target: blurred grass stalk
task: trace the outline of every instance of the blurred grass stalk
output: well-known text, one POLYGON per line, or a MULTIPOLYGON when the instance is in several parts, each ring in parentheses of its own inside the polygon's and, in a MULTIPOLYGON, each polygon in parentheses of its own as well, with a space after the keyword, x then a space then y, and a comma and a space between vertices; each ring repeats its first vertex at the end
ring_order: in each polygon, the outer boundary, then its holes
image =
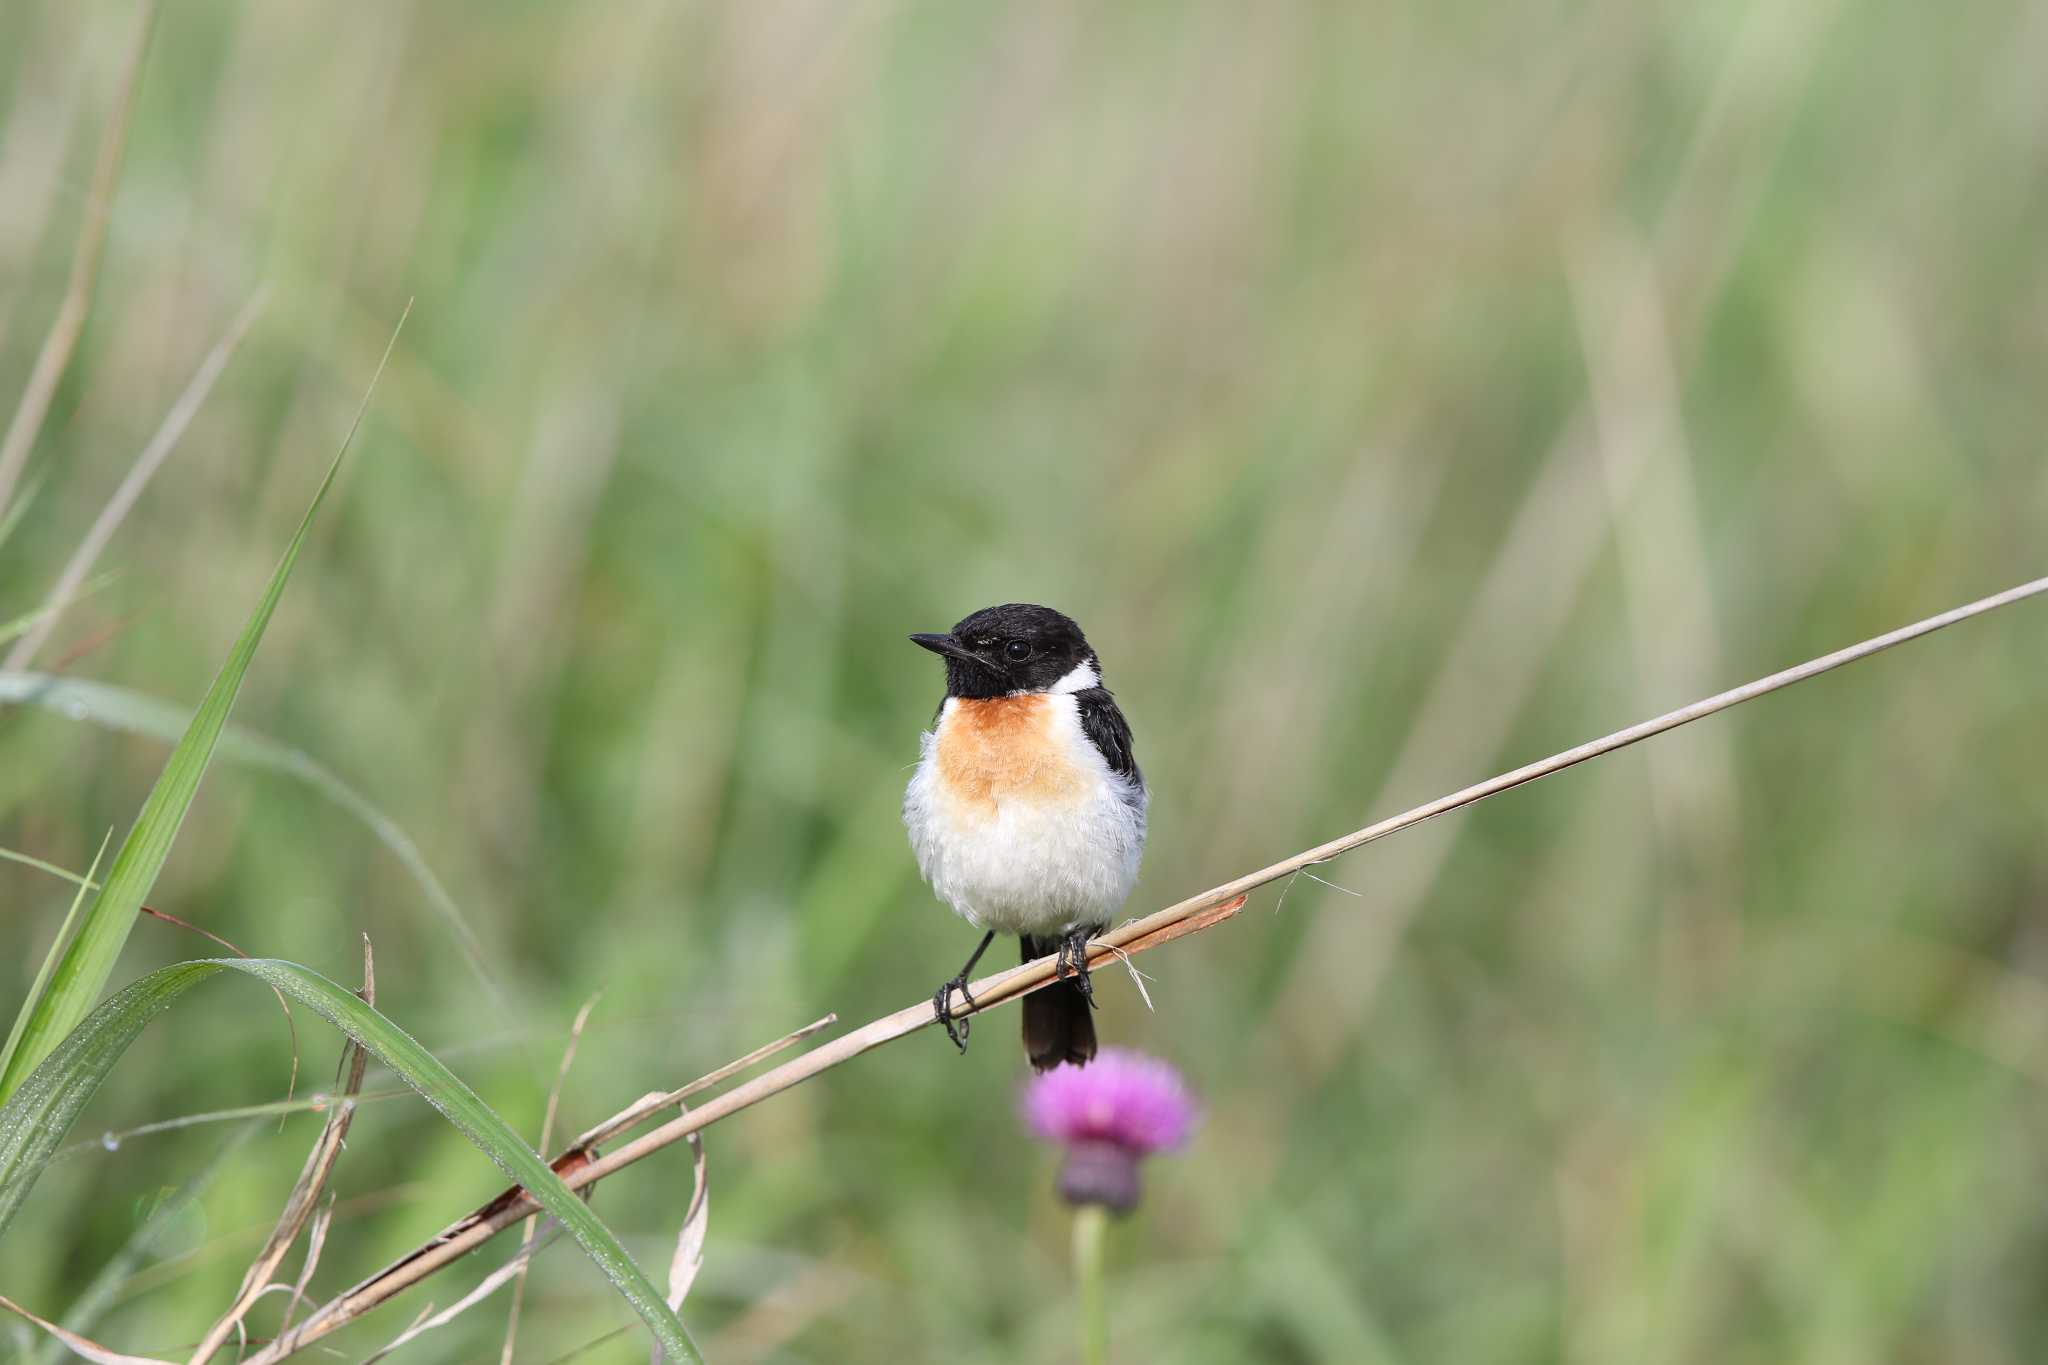
POLYGON ((0 523, 4 521, 16 487, 83 330, 91 305, 119 173, 158 9, 158 0, 140 0, 116 104, 104 130, 73 254, 71 271, 59 309, 42 345, 4 437, 0 437, 0 523))
POLYGON ((31 623, 0 661, 0 672, 13 673, 26 669, 66 608, 82 588, 101 553, 190 424, 263 307, 263 294, 260 290, 243 307, 213 347, 66 564, 42 607, 30 619, 31 623))

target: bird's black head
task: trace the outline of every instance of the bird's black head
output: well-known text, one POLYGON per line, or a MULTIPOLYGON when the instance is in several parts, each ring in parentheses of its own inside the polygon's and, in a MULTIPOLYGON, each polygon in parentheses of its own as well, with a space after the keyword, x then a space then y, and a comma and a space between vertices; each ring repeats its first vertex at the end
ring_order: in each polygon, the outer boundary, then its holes
POLYGON ((1067 616, 1044 606, 1016 603, 986 608, 963 619, 948 634, 912 634, 910 640, 946 658, 948 697, 991 698, 1017 692, 1046 692, 1085 665, 1091 670, 1083 686, 1099 683, 1099 664, 1078 625, 1067 616))

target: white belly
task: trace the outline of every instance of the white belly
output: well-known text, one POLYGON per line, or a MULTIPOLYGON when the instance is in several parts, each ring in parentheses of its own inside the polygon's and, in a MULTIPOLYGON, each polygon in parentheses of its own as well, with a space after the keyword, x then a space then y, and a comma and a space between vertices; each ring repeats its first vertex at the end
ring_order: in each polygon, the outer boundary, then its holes
POLYGON ((905 820, 920 870, 938 895, 975 926, 1007 933, 1050 934, 1077 926, 1107 924, 1127 898, 1136 880, 1145 834, 1144 789, 1113 772, 1082 731, 1072 697, 1050 694, 964 702, 949 698, 934 731, 923 736, 922 759, 905 795, 905 820))

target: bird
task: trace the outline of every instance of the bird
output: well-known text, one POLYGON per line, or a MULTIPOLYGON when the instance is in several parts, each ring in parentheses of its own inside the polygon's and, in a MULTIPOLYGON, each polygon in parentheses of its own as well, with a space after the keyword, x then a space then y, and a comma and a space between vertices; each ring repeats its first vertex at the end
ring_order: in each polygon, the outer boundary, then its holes
POLYGON ((1024 962, 1057 951, 1055 983, 1023 999, 1024 1049, 1036 1070, 1089 1062, 1097 1049, 1086 947, 1128 897, 1137 879, 1146 835, 1148 793, 1135 756, 1130 726, 1104 683, 1101 662, 1074 619, 1045 606, 1013 602, 973 612, 945 633, 912 633, 910 640, 945 660, 946 693, 921 741, 919 762, 906 790, 903 815, 919 871, 937 896, 984 935, 963 968, 934 994, 934 1014, 963 1054, 969 1022, 953 1015, 953 992, 966 999, 969 975, 998 932, 1019 936, 1024 962))

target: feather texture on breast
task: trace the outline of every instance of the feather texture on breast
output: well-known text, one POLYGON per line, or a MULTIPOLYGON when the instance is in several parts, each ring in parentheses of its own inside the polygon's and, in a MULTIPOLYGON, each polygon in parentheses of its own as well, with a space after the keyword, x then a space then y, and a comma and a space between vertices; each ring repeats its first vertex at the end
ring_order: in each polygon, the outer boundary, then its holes
POLYGON ((905 819, 920 868, 937 893, 973 924, 1012 933, 1045 933, 1107 922, 1135 883, 1144 837, 1144 791, 1138 782, 1113 770, 1083 729, 1079 707, 1071 693, 1034 693, 986 699, 949 698, 923 744, 922 760, 905 796, 905 819))

